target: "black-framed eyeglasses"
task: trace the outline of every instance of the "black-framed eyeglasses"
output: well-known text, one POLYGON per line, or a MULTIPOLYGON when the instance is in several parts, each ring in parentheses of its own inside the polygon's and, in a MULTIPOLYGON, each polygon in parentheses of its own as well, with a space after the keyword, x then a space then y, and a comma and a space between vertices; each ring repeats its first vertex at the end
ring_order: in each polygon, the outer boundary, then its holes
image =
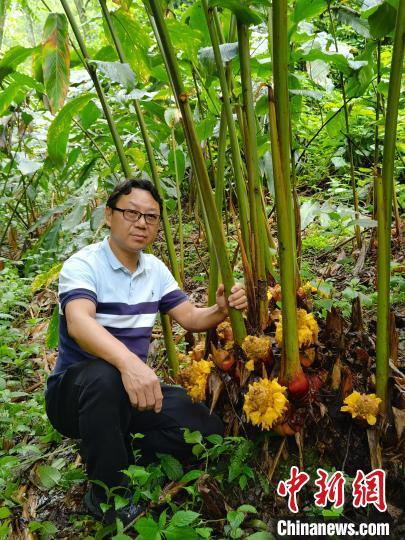
POLYGON ((143 215, 145 222, 149 225, 155 225, 159 223, 160 218, 160 214, 155 214, 143 213, 133 209, 123 209, 116 207, 111 207, 112 210, 116 210, 122 212, 124 219, 130 222, 138 222, 143 215))

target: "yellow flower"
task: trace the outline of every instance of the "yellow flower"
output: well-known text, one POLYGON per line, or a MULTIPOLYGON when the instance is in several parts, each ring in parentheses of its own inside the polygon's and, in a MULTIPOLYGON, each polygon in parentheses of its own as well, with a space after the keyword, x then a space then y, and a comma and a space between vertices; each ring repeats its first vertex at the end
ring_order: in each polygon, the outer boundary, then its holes
POLYGON ((200 360, 198 361, 193 361, 190 366, 180 371, 178 378, 181 383, 185 388, 188 394, 192 399, 194 401, 205 401, 207 380, 213 366, 213 362, 205 360, 200 360))
POLYGON ((317 288, 312 285, 308 280, 302 287, 306 294, 310 294, 315 293, 317 292, 317 288))
POLYGON ((288 401, 286 395, 286 387, 281 386, 276 378, 272 380, 266 379, 262 379, 249 385, 249 389, 244 398, 244 404, 243 409, 248 420, 254 425, 261 426, 262 429, 269 429, 281 419, 287 407, 288 401))
POLYGON ((216 327, 216 332, 219 339, 225 342, 233 342, 233 332, 231 324, 229 319, 226 319, 216 327))
POLYGON ((254 360, 252 359, 247 362, 246 361, 245 368, 249 371, 253 371, 255 367, 254 362, 254 360))
MULTIPOLYGON (((316 342, 318 337, 318 326, 313 314, 312 313, 308 313, 303 309, 297 309, 297 315, 298 337, 299 347, 308 347, 316 342)), ((276 326, 275 338, 278 346, 281 348, 283 343, 283 336, 282 317, 280 314, 280 319, 276 326)))
POLYGON ((369 425, 374 425, 376 424, 379 406, 381 399, 374 394, 360 394, 359 392, 355 391, 344 400, 345 405, 341 407, 341 411, 351 413, 352 417, 362 419, 367 421, 369 425))
POLYGON ((258 360, 264 362, 270 361, 271 355, 271 344, 270 337, 266 336, 256 337, 258 336, 247 335, 242 344, 242 348, 248 359, 249 360, 258 360))

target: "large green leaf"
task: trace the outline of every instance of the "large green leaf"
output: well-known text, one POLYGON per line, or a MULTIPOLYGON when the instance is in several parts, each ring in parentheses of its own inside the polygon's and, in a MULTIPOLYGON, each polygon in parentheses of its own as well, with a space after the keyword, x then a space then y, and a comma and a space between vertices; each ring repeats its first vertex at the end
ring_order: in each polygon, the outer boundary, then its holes
POLYGON ((116 61, 115 62, 99 61, 92 61, 92 63, 96 65, 97 69, 105 76, 113 82, 120 84, 124 88, 129 91, 134 89, 136 84, 135 77, 134 73, 129 65, 129 64, 116 61))
POLYGON ((68 22, 65 14, 55 13, 50 13, 47 18, 43 31, 42 60, 43 71, 45 87, 51 110, 54 113, 62 107, 67 93, 69 84, 70 62, 70 57, 68 27, 68 22))
POLYGON ((393 31, 395 27, 396 17, 397 12, 395 8, 387 2, 382 3, 384 4, 379 5, 375 11, 368 17, 368 21, 371 35, 376 39, 379 39, 389 34, 393 31))
POLYGON ((8 85, 3 92, 0 93, 0 116, 7 114, 12 103, 19 104, 23 100, 30 89, 35 89, 40 91, 42 89, 42 85, 29 76, 18 73, 12 73, 7 78, 8 85))
POLYGON ((67 146, 71 123, 74 115, 80 112, 90 100, 94 98, 96 94, 86 93, 73 99, 62 108, 53 121, 48 131, 47 141, 48 155, 51 161, 58 166, 62 166, 65 159, 67 146))
MULTIPOLYGON (((216 73, 216 67, 213 49, 212 47, 203 47, 198 52, 198 59, 201 64, 206 70, 210 74, 216 73)), ((223 64, 225 64, 230 61, 238 55, 238 43, 236 42, 234 43, 224 43, 219 46, 221 56, 223 64)))
POLYGON ((59 327, 59 307, 60 306, 56 305, 53 311, 51 319, 49 323, 46 335, 46 346, 51 349, 55 349, 58 345, 59 337, 58 325, 59 327))
POLYGON ((297 23, 304 19, 308 18, 313 17, 321 13, 327 8, 327 4, 326 0, 297 0, 292 16, 293 22, 297 23))
POLYGON ((334 10, 340 22, 346 25, 351 27, 354 31, 363 37, 367 39, 371 37, 369 29, 367 20, 362 19, 358 13, 351 9, 343 5, 338 7, 334 10))
POLYGON ((31 55, 35 53, 38 49, 38 47, 32 48, 26 48, 18 45, 13 47, 7 51, 5 53, 0 61, 0 83, 4 78, 5 76, 15 70, 15 68, 27 59, 31 55))
MULTIPOLYGON (((117 33, 122 46, 126 62, 128 62, 135 74, 137 79, 147 82, 150 75, 150 58, 148 53, 149 47, 153 44, 146 27, 136 20, 127 12, 122 9, 119 9, 111 13, 112 22, 117 33)), ((108 36, 113 45, 110 33, 104 20, 105 35, 108 36)))
MULTIPOLYGON (((262 20, 261 16, 254 10, 249 7, 246 3, 240 0, 210 0, 209 2, 210 6, 230 9, 235 15, 239 22, 249 25, 253 24, 254 25, 260 24, 262 20)), ((263 2, 262 5, 266 4, 267 6, 267 2, 263 2)), ((252 4, 255 2, 249 2, 252 4)))

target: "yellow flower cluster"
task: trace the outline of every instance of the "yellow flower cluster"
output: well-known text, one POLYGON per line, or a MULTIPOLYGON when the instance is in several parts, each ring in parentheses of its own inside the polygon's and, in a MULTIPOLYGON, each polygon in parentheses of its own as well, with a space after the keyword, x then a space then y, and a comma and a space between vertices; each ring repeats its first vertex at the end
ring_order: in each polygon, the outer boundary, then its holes
POLYGON ((214 364, 211 361, 204 360, 194 361, 187 367, 179 372, 179 379, 193 401, 204 401, 206 394, 206 388, 208 377, 214 364))
MULTIPOLYGON (((312 313, 308 313, 303 309, 297 309, 297 315, 298 335, 299 347, 308 347, 316 342, 318 337, 318 326, 313 314, 312 313)), ((283 337, 282 317, 280 314, 280 319, 278 323, 277 322, 275 337, 277 344, 281 349, 283 337)))
POLYGON ((248 420, 254 425, 261 426, 262 429, 269 429, 281 419, 287 407, 288 401, 286 395, 286 387, 280 385, 277 379, 270 380, 268 379, 262 379, 249 385, 249 389, 245 396, 243 409, 248 420))
POLYGON ((345 405, 341 407, 341 412, 350 412, 353 418, 358 418, 364 420, 366 420, 369 425, 374 425, 376 424, 379 406, 381 399, 374 394, 361 394, 355 391, 344 400, 345 405))
POLYGON ((270 337, 266 336, 256 337, 258 336, 249 335, 245 337, 245 338, 242 344, 242 348, 248 359, 246 366, 247 368, 250 361, 253 361, 253 365, 255 360, 265 362, 269 360, 271 355, 271 344, 270 337))
POLYGON ((302 287, 306 294, 310 294, 315 293, 317 292, 317 288, 312 285, 308 280, 302 287))

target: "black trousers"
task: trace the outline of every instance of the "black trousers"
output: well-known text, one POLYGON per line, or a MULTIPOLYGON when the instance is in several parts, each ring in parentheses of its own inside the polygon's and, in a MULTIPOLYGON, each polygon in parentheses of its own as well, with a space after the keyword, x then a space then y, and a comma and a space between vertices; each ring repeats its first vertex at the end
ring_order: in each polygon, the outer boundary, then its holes
MULTIPOLYGON (((133 462, 133 448, 140 448, 142 455, 141 463, 146 464, 154 460, 156 452, 172 454, 179 459, 184 459, 191 455, 191 445, 185 443, 182 428, 188 428, 193 431, 198 430, 205 436, 212 434, 223 434, 223 423, 215 414, 210 415, 207 407, 201 403, 193 403, 182 387, 162 385, 163 401, 161 413, 146 411, 140 412, 132 406, 122 383, 120 372, 106 361, 96 359, 78 362, 61 375, 46 391, 46 411, 51 424, 63 435, 81 440, 80 452, 85 462, 89 480, 100 480, 110 488, 117 486, 126 487, 129 478, 121 472, 133 462), (134 433, 142 433, 145 437, 134 439, 130 436, 134 433)), ((93 485, 94 494, 101 500, 105 499, 104 490, 98 486, 93 485)))

